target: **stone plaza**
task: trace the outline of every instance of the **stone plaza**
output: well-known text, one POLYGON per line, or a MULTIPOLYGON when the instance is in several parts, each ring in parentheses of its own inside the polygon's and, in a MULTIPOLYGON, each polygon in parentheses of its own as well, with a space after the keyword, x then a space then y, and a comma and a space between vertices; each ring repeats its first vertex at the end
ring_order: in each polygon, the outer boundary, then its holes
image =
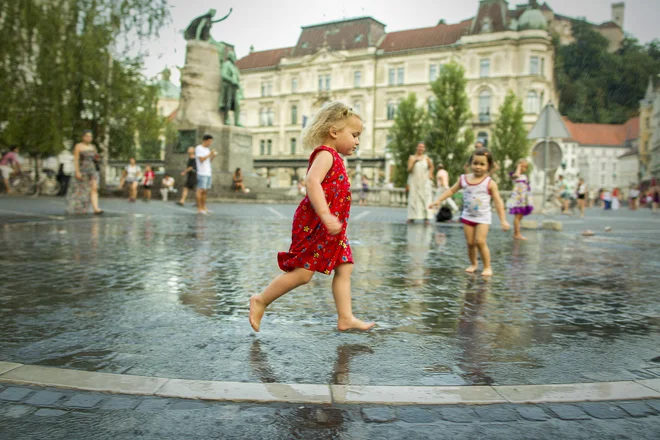
POLYGON ((660 427, 660 295, 657 288, 660 219, 647 210, 607 212, 590 209, 585 220, 562 216, 563 231, 526 231, 529 242, 515 242, 495 224, 489 238, 495 276, 490 280, 464 274, 466 260, 463 233, 458 224, 406 225, 403 208, 354 207, 348 233, 354 253, 353 299, 356 315, 378 322, 369 334, 337 333, 329 278, 318 274, 310 284, 283 297, 267 311, 260 334, 253 333, 247 321, 247 299, 279 272, 274 255, 288 247, 294 205, 212 204, 210 216, 196 216, 193 209, 160 202, 131 204, 119 199, 103 199, 104 217, 66 217, 61 200, 4 198, 0 207, 0 232, 4 244, 0 296, 0 428, 14 438, 449 438, 653 438, 660 427), (594 236, 582 237, 584 229, 596 231, 594 236))

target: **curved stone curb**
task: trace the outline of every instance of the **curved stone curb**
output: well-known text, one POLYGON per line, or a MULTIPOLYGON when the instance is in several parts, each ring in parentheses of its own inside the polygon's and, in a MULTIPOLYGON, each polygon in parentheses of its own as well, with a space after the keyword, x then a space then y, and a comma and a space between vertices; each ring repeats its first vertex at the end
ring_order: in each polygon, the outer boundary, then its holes
POLYGON ((555 403, 652 399, 660 399, 660 379, 591 383, 507 386, 382 386, 252 383, 173 379, 104 373, 28 365, 0 361, 0 382, 134 395, 139 395, 220 401, 236 401, 322 404, 444 405, 481 405, 511 403, 555 403))

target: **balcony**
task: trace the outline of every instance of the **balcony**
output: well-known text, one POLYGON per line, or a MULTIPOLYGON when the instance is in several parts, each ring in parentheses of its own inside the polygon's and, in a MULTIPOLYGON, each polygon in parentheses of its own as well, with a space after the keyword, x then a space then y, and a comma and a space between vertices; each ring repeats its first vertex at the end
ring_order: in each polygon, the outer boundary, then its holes
POLYGON ((479 123, 483 123, 486 124, 491 122, 491 116, 489 112, 485 112, 483 113, 479 113, 478 117, 479 123))

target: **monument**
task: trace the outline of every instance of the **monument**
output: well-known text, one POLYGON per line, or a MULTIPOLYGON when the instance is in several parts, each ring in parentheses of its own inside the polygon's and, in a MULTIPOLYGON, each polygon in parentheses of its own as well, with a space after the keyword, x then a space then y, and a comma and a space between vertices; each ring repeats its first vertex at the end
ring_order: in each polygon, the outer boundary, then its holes
POLYGON ((211 148, 218 152, 218 156, 212 161, 213 179, 209 195, 212 197, 231 190, 233 173, 237 167, 242 169, 246 186, 252 189, 266 188, 265 180, 253 172, 252 136, 249 129, 242 127, 240 121, 240 102, 242 95, 240 84, 240 73, 236 65, 236 56, 232 45, 224 42, 214 41, 210 32, 213 24, 226 20, 232 11, 222 18, 214 21, 215 10, 211 9, 207 13, 192 20, 184 32, 184 36, 187 41, 185 64, 181 72, 181 91, 179 107, 173 122, 178 134, 177 141, 167 146, 166 161, 166 169, 171 175, 175 175, 185 168, 187 148, 201 143, 202 136, 206 133, 213 135, 214 139, 211 148))

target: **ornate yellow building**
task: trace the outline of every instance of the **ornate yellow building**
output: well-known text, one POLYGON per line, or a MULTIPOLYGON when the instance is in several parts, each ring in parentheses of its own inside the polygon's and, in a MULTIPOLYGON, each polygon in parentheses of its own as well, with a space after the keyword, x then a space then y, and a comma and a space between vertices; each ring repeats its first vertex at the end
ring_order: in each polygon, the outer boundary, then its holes
MULTIPOLYGON (((398 103, 411 92, 416 93, 420 105, 427 105, 432 96, 431 85, 444 65, 454 60, 465 67, 472 113, 472 127, 477 137, 487 142, 491 135, 491 126, 508 90, 512 90, 524 101, 525 122, 530 128, 547 100, 559 101, 554 84, 554 53, 551 32, 556 31, 564 42, 571 42, 570 26, 572 19, 555 13, 547 4, 540 5, 534 0, 510 10, 506 0, 480 0, 475 17, 449 25, 442 20, 436 26, 386 33, 384 24, 370 17, 364 17, 303 27, 296 46, 257 52, 253 51, 237 63, 241 71, 244 94, 241 121, 253 130, 255 167, 268 174, 277 186, 287 186, 304 174, 308 155, 301 147, 301 132, 305 124, 325 101, 338 99, 350 104, 364 116, 365 129, 361 139, 360 156, 349 162, 360 161, 368 177, 389 181, 388 132, 393 123, 398 103)), ((613 21, 595 27, 617 48, 622 38, 623 7, 619 4, 613 6, 613 21)))

